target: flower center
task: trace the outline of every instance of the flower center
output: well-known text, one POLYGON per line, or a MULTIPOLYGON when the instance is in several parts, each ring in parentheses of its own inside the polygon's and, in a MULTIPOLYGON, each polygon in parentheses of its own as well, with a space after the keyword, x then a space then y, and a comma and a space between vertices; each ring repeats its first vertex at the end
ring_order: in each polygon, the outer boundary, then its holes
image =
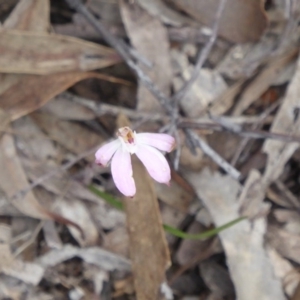
POLYGON ((121 127, 123 128, 119 128, 117 132, 117 135, 121 141, 126 150, 132 154, 134 154, 136 151, 136 143, 135 132, 134 132, 128 127, 121 127))

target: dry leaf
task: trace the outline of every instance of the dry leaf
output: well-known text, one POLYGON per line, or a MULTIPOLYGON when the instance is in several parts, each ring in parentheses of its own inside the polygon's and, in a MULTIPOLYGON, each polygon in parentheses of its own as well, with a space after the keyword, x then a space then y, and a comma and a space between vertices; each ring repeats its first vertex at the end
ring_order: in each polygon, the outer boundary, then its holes
MULTIPOLYGON (((9 199, 15 195, 15 194, 23 189, 28 187, 28 182, 20 161, 17 155, 13 140, 13 139, 9 134, 5 134, 0 141, 0 168, 3 172, 0 172, 0 186, 1 188, 9 199)), ((25 196, 20 198, 14 199, 12 203, 16 207, 23 213, 34 218, 43 218, 49 219, 49 215, 47 215, 45 210, 40 205, 32 192, 30 190, 25 196)))
MULTIPOLYGON (((263 218, 259 218, 252 222, 244 220, 233 226, 219 233, 222 244, 224 248, 231 277, 233 281, 237 295, 237 299, 242 300, 265 299, 271 300, 273 299, 284 300, 285 298, 279 279, 274 277, 272 266, 264 248, 264 242, 263 238, 266 231, 266 223, 263 218)), ((186 173, 186 176, 194 187, 198 196, 204 203, 211 215, 216 226, 220 226, 239 217, 239 203, 236 198, 241 191, 241 185, 229 176, 223 176, 218 173, 212 173, 206 169, 200 173, 186 173)))
POLYGON ((238 201, 239 201, 241 215, 246 216, 252 218, 256 216, 263 211, 262 203, 265 197, 266 187, 263 182, 261 174, 256 169, 252 169, 249 173, 238 201))
MULTIPOLYGON (((36 0, 21 0, 16 6, 4 23, 3 28, 6 29, 20 29, 24 30, 29 29, 37 32, 45 30, 46 32, 50 25, 50 9, 49 0, 44 0, 40 1, 36 0), (37 23, 39 26, 35 27, 37 23)), ((0 74, 1 83, 0 88, 0 95, 23 78, 23 75, 15 74, 0 74)), ((7 122, 10 118, 6 111, 6 116, 4 120, 1 115, 1 122, 0 126, 4 129, 7 125, 7 122)), ((10 103, 13 99, 9 99, 10 103)))
MULTIPOLYGON (((204 253, 206 249, 208 249, 209 246, 211 242, 210 240, 194 240, 184 239, 181 243, 179 248, 176 254, 176 259, 178 263, 182 266, 189 264, 191 261, 195 260, 196 257, 199 256, 199 253, 204 253)), ((194 221, 189 227, 187 231, 187 233, 192 234, 198 234, 205 231, 207 229, 197 221, 194 221)), ((210 255, 213 255, 220 252, 220 247, 214 247, 210 253, 210 255)))
MULTIPOLYGON (((133 45, 138 51, 142 55, 148 59, 154 65, 150 68, 146 69, 143 68, 149 77, 157 84, 161 91, 168 95, 170 94, 170 89, 172 77, 171 65, 169 53, 169 43, 166 28, 162 25, 160 21, 149 15, 136 4, 128 4, 123 1, 120 2, 121 13, 128 35, 133 45)), ((142 85, 139 85, 138 94, 138 103, 137 108, 140 110, 150 112, 156 112, 160 110, 161 106, 157 99, 142 85)))
MULTIPOLYGON (((59 198, 54 206, 70 212, 73 216, 79 214, 78 218, 82 220, 88 214, 87 210, 93 214, 93 218, 87 216, 83 231, 86 231, 84 243, 95 244, 97 233, 93 224, 99 224, 99 230, 106 228, 110 229, 119 223, 124 223, 124 219, 123 214, 108 206, 105 201, 96 196, 85 188, 82 184, 68 177, 67 173, 60 173, 55 176, 53 176, 40 184, 48 191, 52 193, 51 200, 46 201, 45 194, 38 198, 45 200, 43 204, 52 209, 53 198, 54 193, 60 197, 64 196, 70 199, 74 199, 75 203, 79 199, 92 203, 85 203, 88 205, 95 205, 87 208, 83 202, 76 205, 70 210, 68 205, 60 204, 59 198), (93 227, 93 230, 88 229, 93 227)), ((53 172, 59 169, 59 165, 56 163, 57 153, 52 141, 44 134, 30 118, 22 118, 14 123, 14 129, 18 134, 16 137, 16 142, 23 155, 19 156, 28 177, 31 181, 35 181, 46 174, 53 172)), ((72 233, 82 242, 82 238, 77 236, 73 229, 72 233)), ((6 211, 10 208, 5 205, 6 211)), ((67 211, 62 214, 67 214, 67 211)), ((0 213, 6 213, 4 211, 0 213)))
POLYGON ((267 248, 268 254, 274 267, 275 273, 276 276, 281 279, 282 283, 282 285, 287 295, 291 297, 294 293, 300 280, 300 275, 299 273, 288 260, 283 258, 277 251, 272 248, 269 247, 267 248))
POLYGON ((282 256, 291 260, 298 263, 300 262, 299 252, 300 248, 300 236, 297 234, 291 233, 276 226, 269 226, 268 228, 267 235, 267 239, 268 243, 278 251, 282 256))
MULTIPOLYGON (((35 181, 46 174, 54 172, 60 168, 57 162, 61 159, 60 154, 54 146, 53 142, 41 130, 29 117, 17 120, 14 124, 14 129, 17 133, 16 140, 16 144, 23 155, 19 155, 26 174, 31 181, 35 181)), ((125 222, 123 213, 107 205, 105 201, 96 196, 84 187, 81 183, 69 178, 66 173, 61 172, 44 181, 41 184, 46 190, 52 193, 52 198, 47 202, 52 203, 53 193, 57 196, 64 196, 75 201, 79 199, 85 201, 89 211, 92 215, 90 222, 94 222, 101 231, 102 228, 111 229, 125 222)), ((0 213, 7 211, 16 214, 5 204, 0 213)), ((73 135, 73 126, 70 125, 70 139, 77 139, 73 135)), ((85 130, 81 134, 89 136, 91 133, 93 137, 95 134, 85 130)), ((45 195, 41 195, 40 199, 46 199, 45 195)), ((78 129, 75 125, 74 130, 78 129)))
MULTIPOLYGON (((173 207, 163 203, 160 203, 160 210, 161 216, 163 223, 173 227, 178 228, 186 218, 186 213, 184 213, 174 208, 173 207)), ((178 241, 177 237, 171 234, 167 233, 166 234, 166 238, 169 246, 171 246, 178 241)))
POLYGON ((252 104, 259 99, 260 96, 273 84, 274 80, 278 77, 278 73, 285 68, 288 63, 293 59, 298 52, 298 50, 293 50, 287 53, 286 53, 281 57, 277 57, 268 64, 265 68, 247 87, 243 92, 232 114, 236 116, 241 114, 252 104))
POLYGON ((35 263, 28 262, 24 262, 20 260, 14 258, 12 254, 10 249, 11 237, 11 228, 1 223, 0 230, 0 236, 1 240, 0 249, 0 272, 7 275, 11 276, 25 282, 29 284, 36 285, 39 283, 43 276, 44 272, 44 268, 35 263))
POLYGON ((128 233, 125 227, 126 226, 119 226, 112 230, 108 233, 104 235, 103 248, 116 254, 121 255, 125 257, 129 257, 129 238, 128 233))
POLYGON ((82 121, 95 119, 95 114, 93 111, 86 107, 73 101, 69 98, 61 94, 50 101, 43 107, 41 109, 42 112, 46 112, 56 116, 58 118, 64 120, 71 120, 82 121))
POLYGON ((44 222, 43 227, 43 233, 47 246, 52 249, 59 249, 63 247, 63 244, 58 234, 57 229, 54 222, 50 220, 48 220, 44 222))
POLYGON ((1 53, 0 62, 0 72, 7 73, 35 74, 44 75, 60 72, 81 71, 86 71, 106 67, 114 64, 120 62, 120 58, 112 49, 89 42, 70 37, 57 35, 14 30, 0 31, 0 49, 1 53))
POLYGON ((3 26, 6 29, 13 29, 26 30, 34 32, 39 32, 43 33, 48 31, 50 27, 50 5, 49 0, 21 0, 16 6, 4 23, 3 26))
MULTIPOLYGON (((13 132, 16 133, 15 141, 17 149, 21 151, 24 156, 28 159, 36 162, 38 161, 42 161, 44 162, 52 158, 56 157, 57 153, 57 149, 54 144, 49 138, 34 122, 29 116, 26 116, 17 120, 12 123, 13 132)), ((22 154, 20 158, 22 161, 22 154)))
MULTIPOLYGON (((99 145, 104 141, 102 137, 85 127, 80 124, 72 123, 74 122, 60 120, 51 115, 44 113, 38 112, 34 112, 31 116, 36 123, 55 141, 59 143, 67 149, 72 152, 76 154, 81 154, 86 151, 91 149, 99 145)), ((94 155, 92 159, 90 156, 90 160, 94 161, 94 155)))
POLYGON ((206 285, 213 293, 217 298, 222 299, 235 299, 235 294, 234 287, 231 280, 227 270, 216 262, 216 261, 212 259, 208 259, 201 263, 199 267, 201 274, 206 285))
POLYGON ((51 267, 61 263, 74 257, 78 257, 82 258, 86 262, 98 266, 104 270, 110 271, 119 270, 130 271, 130 263, 127 259, 115 254, 113 254, 99 247, 78 248, 67 244, 62 249, 49 251, 44 255, 40 257, 35 261, 43 267, 51 267))
POLYGON ((268 35, 268 36, 262 38, 260 42, 255 44, 251 43, 243 44, 238 44, 230 49, 227 54, 219 64, 217 67, 217 70, 228 78, 235 80, 239 80, 248 78, 254 74, 257 69, 263 62, 267 61, 271 53, 276 46, 277 40, 278 39, 273 36, 268 35))
POLYGON ((47 210, 39 204, 32 191, 27 192, 26 195, 15 195, 29 186, 26 176, 16 152, 13 139, 10 134, 4 134, 0 141, 0 168, 3 172, 0 172, 0 188, 5 192, 6 196, 17 209, 29 217, 40 219, 48 219, 53 220, 76 227, 80 231, 81 231, 80 227, 75 223, 66 219, 47 210))
MULTIPOLYGON (((44 76, 25 75, 15 74, 0 74, 1 78, 0 95, 0 106, 10 117, 12 121, 35 110, 43 105, 52 98, 77 82, 86 78, 95 77, 107 79, 107 76, 95 73, 70 72, 72 73, 67 73, 44 76)), ((49 5, 48 1, 28 0, 22 0, 15 8, 4 24, 4 28, 11 28, 23 30, 28 30, 36 32, 42 31, 46 33, 48 27, 50 26, 49 5), (38 23, 40 26, 36 27, 38 23)), ((21 35, 25 32, 21 31, 17 34, 21 35)))
POLYGON ((83 203, 84 202, 74 198, 68 199, 66 197, 62 197, 58 199, 57 204, 55 210, 61 215, 67 219, 70 220, 79 225, 83 232, 83 236, 78 230, 71 226, 68 226, 69 229, 74 238, 75 238, 82 247, 87 246, 91 246, 96 244, 99 238, 98 231, 92 219, 89 211, 87 206, 83 203))
POLYGON ((147 11, 152 16, 160 18, 163 23, 173 26, 177 26, 190 25, 194 23, 193 20, 192 20, 185 16, 170 8, 161 0, 154 0, 150 1, 146 0, 138 0, 139 5, 147 11))
MULTIPOLYGON (((297 63, 296 71, 292 80, 289 85, 282 104, 277 114, 271 127, 271 132, 290 134, 297 136, 300 132, 300 122, 299 113, 300 109, 299 105, 300 85, 300 58, 299 56, 297 63)), ((293 154, 295 150, 299 147, 299 143, 287 143, 268 139, 264 144, 263 151, 268 154, 268 158, 263 180, 269 183, 277 179, 281 174, 286 163, 293 154)))
POLYGON ((171 186, 164 185, 156 182, 154 183, 156 192, 159 199, 183 213, 187 213, 189 206, 194 198, 194 194, 190 192, 187 191, 173 180, 171 180, 170 185, 171 186))
MULTIPOLYGON (((231 41, 238 43, 244 43, 250 41, 257 41, 265 30, 267 25, 267 17, 264 11, 264 0, 258 0, 254 1, 252 0, 227 0, 224 11, 221 17, 219 32, 221 36, 231 41)), ((208 1, 204 0, 170 0, 181 9, 201 23, 211 27, 215 18, 216 13, 219 2, 218 0, 212 0, 208 1)))
POLYGON ((234 103, 236 97, 240 91, 245 81, 246 80, 239 80, 222 93, 219 97, 216 97, 209 108, 210 113, 213 115, 222 115, 228 111, 232 106, 234 103))
MULTIPOLYGON (((41 107, 54 97, 67 89, 79 81, 89 78, 97 78, 107 80, 107 76, 101 74, 90 72, 68 72, 65 73, 41 76, 35 75, 27 75, 14 78, 14 82, 10 82, 10 87, 3 92, 0 96, 0 108, 4 110, 9 116, 11 120, 15 120, 41 107)), ((7 75, 11 77, 15 75, 7 75)))
MULTIPOLYGON (((210 69, 202 68, 200 71, 196 81, 187 93, 185 97, 180 100, 180 105, 186 116, 193 118, 198 117, 205 111, 214 99, 218 97, 225 92, 227 88, 227 84, 219 73, 210 69)), ((189 80, 192 74, 194 67, 190 64, 188 56, 184 51, 173 50, 172 53, 173 65, 180 70, 176 70, 177 76, 173 80, 173 84, 176 91, 180 89, 185 82, 189 80)))

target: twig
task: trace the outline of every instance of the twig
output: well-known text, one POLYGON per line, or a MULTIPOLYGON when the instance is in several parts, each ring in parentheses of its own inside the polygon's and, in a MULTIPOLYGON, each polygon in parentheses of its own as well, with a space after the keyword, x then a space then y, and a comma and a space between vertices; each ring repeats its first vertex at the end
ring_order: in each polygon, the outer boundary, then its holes
POLYGON ((97 20, 89 10, 82 4, 81 0, 65 0, 69 5, 71 7, 84 16, 90 24, 94 27, 96 31, 100 33, 109 45, 113 47, 126 62, 131 69, 134 70, 139 79, 160 102, 161 104, 170 115, 173 111, 168 98, 160 90, 135 62, 131 59, 130 51, 128 51, 129 47, 121 40, 112 35, 105 27, 101 22, 97 20))
POLYGON ((197 79, 199 75, 200 71, 210 52, 216 40, 218 32, 221 16, 224 10, 225 6, 227 0, 220 0, 219 4, 213 25, 212 32, 210 37, 208 41, 200 53, 198 57, 197 61, 190 79, 186 82, 172 98, 172 99, 176 104, 180 100, 184 98, 186 94, 190 89, 197 79))
POLYGON ((44 222, 45 221, 41 221, 36 227, 32 233, 29 239, 26 241, 19 247, 16 250, 13 254, 14 257, 16 257, 18 256, 27 248, 33 243, 36 241, 36 238, 41 230, 43 226, 44 222))
POLYGON ((120 113, 125 115, 134 120, 141 119, 149 119, 153 121, 161 121, 165 122, 169 119, 164 115, 159 113, 155 114, 150 113, 138 112, 136 110, 119 107, 118 106, 101 103, 96 103, 95 101, 69 93, 70 92, 64 92, 56 97, 57 99, 62 98, 71 100, 75 102, 92 110, 97 116, 101 116, 106 114, 110 114, 115 116, 120 114, 120 113))
MULTIPOLYGON (((178 105, 179 101, 185 97, 187 92, 188 92, 196 81, 199 76, 200 71, 203 65, 207 59, 210 52, 216 40, 218 32, 221 16, 224 10, 225 6, 227 0, 220 0, 214 22, 213 24, 211 36, 198 56, 197 61, 192 74, 190 78, 179 90, 171 99, 171 103, 173 104, 173 112, 171 116, 172 118, 171 122, 172 124, 170 129, 177 128, 179 115, 178 110, 178 105)), ((186 129, 186 134, 188 138, 193 138, 193 134, 186 129)), ((178 156, 179 150, 177 150, 176 157, 178 156)))
POLYGON ((174 165, 174 169, 177 171, 179 167, 179 163, 181 154, 181 141, 180 136, 178 130, 176 130, 175 133, 176 143, 176 147, 175 156, 173 164, 174 165))
MULTIPOLYGON (((281 101, 279 101, 273 104, 258 117, 260 117, 258 121, 256 123, 252 124, 251 129, 254 130, 258 129, 263 123, 266 118, 277 108, 281 101)), ((244 138, 240 143, 240 144, 231 161, 231 163, 234 167, 235 166, 239 159, 242 153, 250 140, 249 136, 248 138, 244 138)), ((248 150, 250 148, 249 146, 248 150)))
POLYGON ((240 136, 255 139, 272 139, 281 141, 286 142, 295 142, 300 143, 300 136, 281 134, 282 133, 269 132, 261 130, 251 130, 244 129, 240 126, 236 127, 234 130, 232 126, 227 126, 223 124, 221 125, 214 123, 207 123, 185 122, 180 122, 178 125, 179 128, 183 128, 204 129, 216 131, 224 131, 224 130, 240 135, 240 136))
MULTIPOLYGON (((97 103, 94 101, 80 96, 74 95, 68 92, 65 92, 55 97, 58 99, 62 98, 65 99, 69 99, 75 102, 88 108, 94 112, 96 116, 101 116, 107 114, 116 116, 120 114, 120 113, 124 114, 128 117, 133 120, 144 119, 150 119, 153 121, 160 121, 164 123, 169 122, 170 118, 161 113, 154 114, 152 113, 142 112, 131 109, 125 108, 118 106, 102 103, 97 103)), ((223 119, 232 122, 230 123, 243 124, 245 123, 250 124, 259 122, 261 116, 224 116, 223 119)), ((211 124, 215 123, 208 117, 194 118, 189 118, 181 117, 178 122, 190 122, 200 124, 211 124)), ((265 119, 268 123, 272 122, 273 118, 265 119)))
POLYGON ((276 180, 275 183, 276 186, 280 192, 286 196, 286 198, 290 203, 293 207, 298 209, 300 208, 300 204, 298 198, 283 184, 280 180, 276 180))
POLYGON ((197 141, 198 145, 206 155, 207 155, 218 165, 224 170, 231 176, 238 181, 241 175, 239 171, 233 167, 225 160, 214 150, 197 135, 192 131, 190 130, 185 130, 186 134, 192 136, 193 140, 197 141))

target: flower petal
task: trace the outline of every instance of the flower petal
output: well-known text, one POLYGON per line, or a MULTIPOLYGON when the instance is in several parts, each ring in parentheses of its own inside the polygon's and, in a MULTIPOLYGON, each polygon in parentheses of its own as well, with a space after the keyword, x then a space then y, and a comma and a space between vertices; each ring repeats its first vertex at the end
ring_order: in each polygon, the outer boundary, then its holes
POLYGON ((133 173, 132 168, 130 153, 124 149, 123 148, 119 148, 116 152, 112 159, 111 168, 112 176, 117 188, 118 188, 121 193, 128 197, 132 197, 134 196, 136 192, 136 188, 134 180, 132 176, 133 173))
POLYGON ((166 159, 163 154, 154 148, 150 146, 146 145, 139 145, 137 150, 135 154, 137 155, 137 156, 142 162, 146 168, 152 178, 156 180, 157 182, 164 183, 168 184, 171 178, 170 169, 169 165, 166 159))
POLYGON ((175 140, 172 136, 167 134, 153 133, 138 133, 140 134, 136 134, 137 142, 137 144, 142 144, 154 147, 162 151, 171 152, 173 149, 175 145, 175 140))
POLYGON ((119 139, 117 139, 113 141, 104 145, 98 149, 95 155, 96 159, 96 163, 100 165, 106 166, 113 156, 117 150, 117 149, 121 147, 121 143, 119 139))

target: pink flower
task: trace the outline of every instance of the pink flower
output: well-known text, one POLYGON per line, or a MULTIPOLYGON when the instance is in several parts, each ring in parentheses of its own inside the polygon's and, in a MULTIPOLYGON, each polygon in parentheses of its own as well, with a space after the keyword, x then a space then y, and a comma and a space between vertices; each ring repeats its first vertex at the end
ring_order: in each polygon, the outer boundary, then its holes
POLYGON ((117 135, 119 137, 115 140, 101 147, 95 154, 97 164, 105 166, 111 161, 111 170, 113 179, 120 192, 129 197, 135 196, 136 188, 133 176, 130 154, 136 154, 137 156, 142 162, 152 178, 158 182, 168 184, 171 178, 169 165, 163 154, 159 150, 168 152, 172 151, 175 144, 175 141, 173 137, 167 134, 145 133, 138 133, 134 132, 128 127, 123 127, 118 130, 117 135))

